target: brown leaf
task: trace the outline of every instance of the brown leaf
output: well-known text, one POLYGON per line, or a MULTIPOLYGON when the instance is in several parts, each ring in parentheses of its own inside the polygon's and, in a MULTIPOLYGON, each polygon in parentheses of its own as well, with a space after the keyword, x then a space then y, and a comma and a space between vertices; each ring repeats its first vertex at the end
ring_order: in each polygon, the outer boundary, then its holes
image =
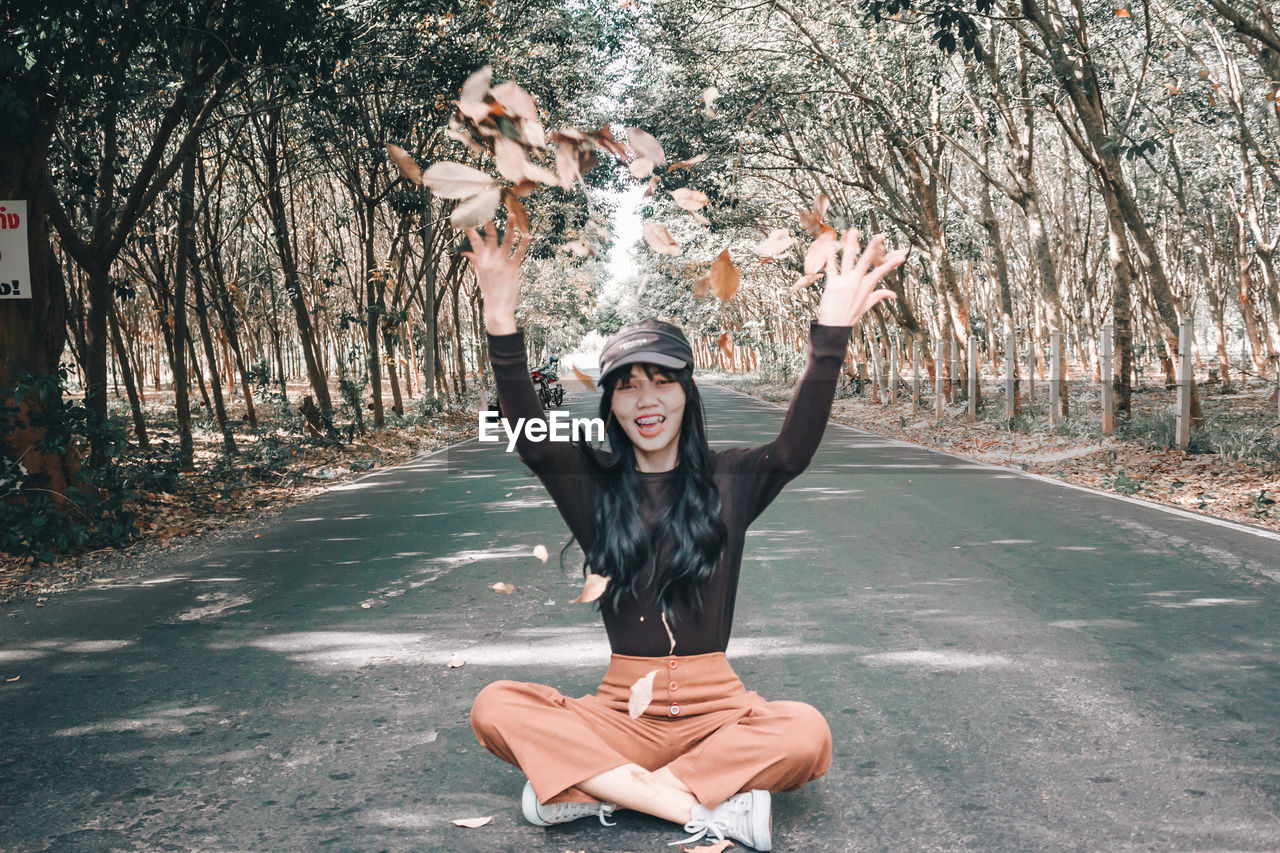
POLYGON ((508 583, 502 582, 491 584, 491 589, 504 594, 510 594, 514 592, 514 586, 508 583))
POLYGON ((526 179, 509 188, 517 197, 527 197, 537 186, 535 181, 526 179))
POLYGON ((493 820, 493 816, 488 816, 484 817, 453 819, 452 823, 458 826, 468 828, 476 828, 484 826, 488 824, 493 820))
POLYGON ((663 611, 661 615, 661 620, 666 631, 670 642, 669 650, 669 654, 674 654, 674 650, 676 645, 676 640, 667 619, 665 611, 663 611))
POLYGON ((709 270, 705 275, 695 280, 692 293, 698 299, 704 298, 710 294, 711 274, 709 270))
POLYGON ((469 134, 453 128, 449 128, 444 131, 446 135, 462 143, 475 154, 482 154, 486 153, 486 149, 482 146, 469 134))
POLYGON ((494 139, 494 159, 499 172, 502 176, 514 184, 526 179, 526 168, 528 161, 524 148, 517 141, 501 136, 494 139))
POLYGON ((508 227, 516 227, 521 234, 527 237, 531 235, 531 226, 524 207, 514 192, 510 189, 503 189, 503 201, 508 211, 508 227))
POLYGON ((667 162, 663 149, 655 138, 640 128, 627 126, 626 131, 630 146, 637 156, 649 159, 657 166, 665 166, 667 162))
POLYGON ((674 171, 681 168, 691 168, 707 159, 708 154, 704 152, 686 160, 682 160, 672 164, 668 168, 668 172, 674 171))
POLYGON ((825 193, 820 193, 812 210, 801 211, 799 215, 801 227, 816 238, 820 235, 822 223, 829 205, 829 200, 825 193))
POLYGON ((690 215, 696 222, 705 227, 710 227, 711 222, 708 218, 695 211, 690 211, 690 215))
POLYGON ((828 231, 822 231, 806 251, 804 261, 804 271, 806 275, 817 273, 823 270, 829 258, 834 256, 836 249, 835 243, 836 239, 836 233, 833 229, 828 231))
POLYGON ((595 384, 592 378, 575 366, 573 368, 573 372, 577 380, 584 385, 587 390, 595 390, 595 384))
POLYGON ((643 229, 644 238, 653 252, 660 254, 680 255, 682 251, 679 245, 670 234, 665 227, 656 222, 650 220, 644 222, 643 229))
POLYGON ((534 547, 533 552, 533 556, 545 564, 548 559, 548 551, 545 545, 539 544, 534 547))
POLYGON ((671 194, 678 206, 687 211, 693 212, 698 210, 708 204, 709 200, 705 193, 695 190, 687 188, 679 188, 671 191, 671 194))
POLYGON ((772 258, 776 257, 791 247, 795 243, 794 239, 786 229, 772 229, 768 236, 753 247, 753 252, 763 257, 772 258))
POLYGON ((513 81, 508 81, 491 88, 489 93, 504 109, 507 114, 516 116, 536 123, 538 119, 537 107, 532 97, 517 84, 513 81))
POLYGON ((447 668, 459 668, 465 665, 465 661, 459 656, 454 656, 447 664, 447 668))
POLYGON ((721 351, 729 359, 732 355, 730 344, 730 336, 728 332, 722 332, 718 339, 718 346, 721 351))
POLYGON ((465 100, 455 102, 458 111, 473 122, 477 131, 485 136, 494 137, 499 135, 496 126, 489 120, 493 110, 493 105, 482 100, 469 101, 465 100))
POLYGON ((441 161, 430 166, 422 176, 422 182, 431 187, 434 193, 444 198, 457 199, 466 199, 495 188, 495 184, 489 175, 469 166, 451 161, 441 161))
POLYGON ((688 848, 681 844, 681 850, 685 853, 721 853, 729 847, 735 846, 733 842, 726 839, 706 845, 702 845, 692 848, 688 848))
POLYGON ((607 125, 587 135, 597 146, 613 154, 620 160, 624 161, 628 158, 626 148, 613 137, 607 125))
POLYGON ((521 119, 520 124, 520 128, 523 135, 528 144, 535 148, 547 148, 547 143, 545 133, 540 123, 535 120, 525 119, 521 119))
POLYGON ((732 263, 728 249, 724 249, 713 263, 709 274, 710 278, 709 285, 712 292, 723 301, 727 301, 733 297, 739 287, 741 276, 739 271, 732 263))
POLYGON ((577 257, 583 257, 594 256, 596 253, 592 246, 581 239, 577 239, 563 244, 558 247, 559 250, 572 253, 577 257))
POLYGON ((493 217, 504 191, 496 187, 477 195, 462 203, 453 210, 450 216, 450 220, 453 227, 460 230, 470 227, 476 227, 488 221, 493 217))
POLYGON ((644 194, 644 197, 652 197, 655 190, 658 185, 659 181, 658 177, 655 175, 650 177, 648 185, 644 194))
POLYGON ((417 185, 422 186, 422 172, 414 159, 400 146, 390 143, 386 143, 386 148, 393 163, 402 177, 417 185))
POLYGON ((651 703, 654 686, 654 679, 658 673, 659 669, 655 669, 638 679, 631 687, 628 706, 629 716, 633 719, 640 717, 651 703))
POLYGON ((493 71, 491 66, 485 65, 468 76, 461 89, 460 102, 482 102, 489 90, 493 71))
POLYGON ((605 593, 609 580, 609 578, 590 572, 586 577, 583 590, 577 598, 573 599, 571 603, 588 603, 598 599, 605 593))
POLYGON ((581 162, 576 147, 562 144, 556 151, 556 169, 562 186, 569 187, 581 177, 581 162))
POLYGON ((13 676, 15 677, 6 678, 6 683, 12 683, 20 680, 21 676, 13 676))
POLYGON ((639 156, 628 165, 629 172, 637 179, 643 179, 650 176, 653 172, 654 166, 654 162, 648 158, 643 156, 639 156))

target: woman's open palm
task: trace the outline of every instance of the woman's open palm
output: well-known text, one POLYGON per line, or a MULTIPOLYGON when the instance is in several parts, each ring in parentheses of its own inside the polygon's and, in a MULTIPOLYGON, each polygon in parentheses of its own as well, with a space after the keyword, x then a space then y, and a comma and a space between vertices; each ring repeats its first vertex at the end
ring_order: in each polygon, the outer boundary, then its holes
POLYGON ((904 262, 909 250, 903 249, 885 253, 883 233, 874 235, 865 249, 858 254, 858 231, 851 229, 844 232, 839 260, 835 248, 830 253, 825 263, 826 283, 819 306, 817 320, 821 325, 852 326, 879 301, 897 296, 892 290, 875 288, 882 278, 904 262))
POLYGON ((502 333, 514 331, 519 281, 519 269, 531 241, 530 235, 520 234, 509 224, 503 240, 499 243, 496 226, 491 219, 477 229, 473 227, 465 229, 471 248, 459 254, 472 264, 483 299, 486 324, 491 332, 502 333))

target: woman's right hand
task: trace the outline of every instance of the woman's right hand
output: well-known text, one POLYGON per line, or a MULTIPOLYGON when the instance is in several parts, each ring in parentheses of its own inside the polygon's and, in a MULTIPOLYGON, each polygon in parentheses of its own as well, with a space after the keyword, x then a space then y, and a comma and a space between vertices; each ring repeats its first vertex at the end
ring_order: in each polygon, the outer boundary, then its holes
POLYGON ((499 244, 495 222, 491 220, 477 228, 465 228, 472 249, 461 253, 470 263, 475 272, 484 303, 484 317, 487 330, 492 334, 509 334, 517 331, 515 312, 519 283, 519 269, 531 241, 530 235, 518 234, 516 229, 509 226, 503 240, 499 244))

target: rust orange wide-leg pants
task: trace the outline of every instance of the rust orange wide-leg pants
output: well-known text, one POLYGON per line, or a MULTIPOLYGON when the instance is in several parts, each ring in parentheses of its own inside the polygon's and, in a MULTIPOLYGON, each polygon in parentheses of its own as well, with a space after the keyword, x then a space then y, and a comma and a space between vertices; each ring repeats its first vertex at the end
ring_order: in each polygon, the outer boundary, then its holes
POLYGON ((470 721, 481 746, 524 771, 541 803, 594 800, 574 785, 619 766, 634 763, 652 771, 667 766, 704 806, 712 807, 742 790, 792 791, 824 774, 830 765, 832 740, 827 722, 815 708, 797 701, 767 701, 744 687, 722 652, 688 656, 642 657, 612 654, 609 668, 596 694, 572 699, 545 685, 512 681, 497 681, 483 688, 474 703, 470 721), (627 711, 631 687, 637 680, 656 669, 652 702, 643 715, 633 720, 627 711))

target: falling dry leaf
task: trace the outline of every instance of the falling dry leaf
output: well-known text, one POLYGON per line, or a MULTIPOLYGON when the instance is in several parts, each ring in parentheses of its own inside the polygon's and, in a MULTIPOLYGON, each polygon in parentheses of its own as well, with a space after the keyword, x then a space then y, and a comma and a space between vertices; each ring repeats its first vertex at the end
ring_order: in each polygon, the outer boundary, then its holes
POLYGON ((806 275, 817 273, 823 270, 829 258, 833 258, 836 250, 836 233, 833 229, 822 231, 820 235, 809 247, 805 254, 804 263, 804 271, 806 275))
POLYGON ((666 630, 670 643, 669 654, 674 654, 674 650, 676 645, 676 640, 672 630, 667 620, 665 610, 662 613, 662 621, 663 625, 666 630))
POLYGON ((522 235, 531 235, 531 225, 524 207, 512 188, 503 189, 502 203, 506 206, 508 213, 508 226, 516 228, 522 235))
POLYGON ((638 180, 648 178, 653 172, 654 166, 654 162, 647 157, 639 156, 630 163, 628 167, 630 174, 638 180))
POLYGON ((665 227, 658 223, 650 220, 645 222, 643 226, 643 234, 647 243, 655 253, 677 255, 682 253, 679 245, 670 234, 665 227))
POLYGON ((503 582, 499 582, 492 585, 490 588, 498 592, 505 594, 511 594, 514 590, 514 586, 508 583, 503 582))
POLYGON ((595 390, 595 384, 592 378, 575 366, 572 368, 576 379, 588 390, 595 390))
POLYGON ((753 247, 753 252, 761 257, 774 258, 791 247, 795 243, 794 239, 786 229, 773 229, 766 238, 762 240, 753 247))
POLYGON ((499 172, 502 176, 513 183, 517 183, 525 179, 525 168, 528 163, 524 148, 517 142, 506 137, 499 137, 494 140, 494 159, 499 172))
POLYGON ((414 159, 402 147, 386 142, 386 148, 393 163, 402 177, 417 185, 422 185, 422 172, 414 159))
POLYGON ((543 544, 537 544, 533 550, 533 556, 535 557, 545 564, 548 559, 548 550, 543 544))
POLYGON ((650 177, 648 185, 644 194, 644 197, 652 197, 653 194, 657 186, 659 181, 658 177, 655 175, 650 177))
POLYGON ((707 117, 712 118, 716 117, 713 107, 714 102, 720 95, 718 90, 714 85, 706 88, 702 93, 702 98, 704 105, 704 110, 707 117))
POLYGON ((638 679, 631 687, 628 706, 629 716, 633 719, 640 717, 648 707, 652 700, 654 680, 659 671, 655 669, 638 679))
POLYGON ((709 275, 710 279, 709 284, 711 290, 721 301, 728 301, 737 292, 741 278, 740 273, 733 264, 728 249, 724 249, 712 264, 709 275))
POLYGON ((718 347, 727 358, 731 358, 732 354, 730 346, 730 336, 728 332, 722 332, 718 339, 718 347))
POLYGON ((422 175, 422 182, 431 187, 434 193, 444 198, 459 199, 466 199, 495 188, 494 183, 490 176, 472 167, 449 161, 436 162, 422 175))
POLYGON ((577 239, 563 244, 557 248, 561 251, 571 253, 577 257, 582 257, 595 256, 595 251, 592 246, 581 239, 577 239))
POLYGON ((460 657, 456 656, 447 663, 447 668, 459 668, 463 666, 466 662, 460 657))
POLYGON ((512 115, 535 122, 538 120, 537 107, 532 97, 513 81, 508 81, 492 88, 488 93, 503 107, 508 116, 512 115))
POLYGON ((461 91, 460 100, 466 102, 477 102, 482 101, 489 90, 493 72, 491 66, 485 65, 470 75, 463 84, 461 91))
POLYGON ((816 200, 812 210, 801 211, 799 215, 800 224, 811 236, 818 237, 822 231, 822 223, 829 205, 829 200, 825 193, 820 193, 816 200))
POLYGON ((627 127, 626 131, 630 146, 637 156, 649 159, 657 166, 665 166, 667 162, 663 149, 655 138, 640 128, 632 127, 627 127))
POLYGON ((695 165, 699 164, 707 159, 708 154, 704 152, 686 160, 682 160, 672 164, 668 168, 668 172, 674 171, 681 168, 690 168, 695 165))
POLYGON ((695 280, 693 287, 693 294, 696 298, 700 299, 704 298, 710 294, 711 274, 709 270, 705 275, 695 280))
POLYGON ((452 823, 458 826, 468 828, 476 828, 484 826, 488 824, 493 820, 493 816, 485 816, 487 817, 465 818, 452 820, 452 823))
POLYGON ((699 191, 687 188, 680 188, 671 191, 671 194, 675 200, 678 206, 687 211, 697 211, 706 205, 710 201, 706 194, 699 191))
POLYGON ((571 603, 587 603, 592 602, 600 598, 606 590, 609 580, 607 577, 593 573, 589 573, 586 578, 582 592, 577 598, 573 599, 571 603))
POLYGON ((493 216, 501 199, 502 190, 495 187, 478 194, 459 205, 453 210, 450 216, 450 221, 454 228, 459 230, 472 227, 476 227, 490 220, 493 216))
POLYGON ((487 152, 470 134, 466 133, 459 129, 450 127, 444 131, 446 135, 464 144, 468 149, 477 154, 483 154, 487 152))

